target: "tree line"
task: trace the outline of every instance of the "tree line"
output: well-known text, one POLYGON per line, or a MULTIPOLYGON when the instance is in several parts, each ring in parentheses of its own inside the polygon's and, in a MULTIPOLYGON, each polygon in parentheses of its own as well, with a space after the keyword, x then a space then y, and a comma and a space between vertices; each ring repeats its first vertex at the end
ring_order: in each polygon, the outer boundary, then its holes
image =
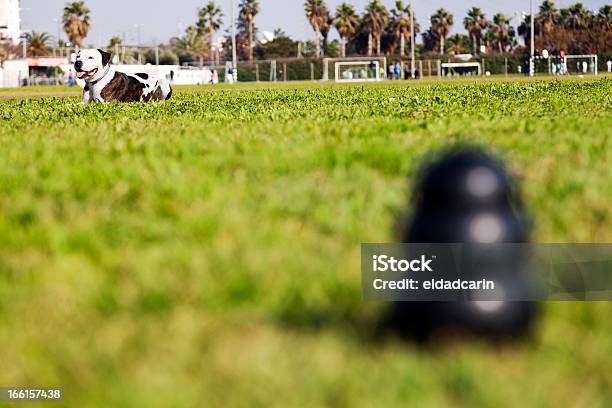
MULTIPOLYGON (((380 0, 370 0, 360 15, 350 3, 342 2, 332 14, 324 0, 306 0, 305 13, 315 33, 315 56, 319 57, 327 52, 326 41, 331 27, 335 27, 340 37, 340 55, 345 57, 347 44, 351 45, 351 52, 370 56, 374 54, 404 55, 409 39, 420 33, 422 41, 416 51, 420 53, 455 54, 466 53, 479 54, 482 50, 487 53, 505 53, 519 49, 520 53, 525 49, 519 46, 518 37, 522 37, 526 46, 530 46, 530 33, 531 15, 526 15, 520 25, 516 28, 511 25, 512 17, 497 12, 490 20, 479 7, 471 7, 461 22, 466 34, 449 35, 455 24, 461 24, 453 15, 442 7, 429 17, 430 27, 422 33, 418 24, 411 25, 410 6, 401 0, 396 0, 394 8, 388 11, 380 0)), ((586 9, 581 2, 559 9, 553 1, 544 0, 535 16, 535 45, 538 50, 547 49, 554 52, 564 50, 570 53, 594 53, 610 51, 612 47, 612 5, 604 5, 596 12, 586 9)))
MULTIPOLYGON (((349 2, 343 2, 332 11, 324 0, 305 0, 304 13, 314 33, 313 41, 295 41, 281 30, 275 30, 273 38, 261 38, 255 19, 261 8, 258 0, 240 0, 236 24, 237 30, 237 52, 241 60, 249 60, 299 56, 316 58, 327 57, 343 57, 353 55, 393 55, 402 57, 408 53, 413 39, 416 45, 414 51, 421 55, 448 55, 468 53, 524 53, 530 46, 530 26, 532 16, 526 15, 520 25, 516 28, 511 25, 511 17, 498 12, 490 18, 478 7, 469 8, 461 22, 442 7, 429 18, 430 26, 423 32, 409 5, 401 0, 397 0, 390 11, 378 0, 370 0, 361 13, 349 2), (456 25, 461 25, 466 32, 450 35, 456 25), (338 33, 339 40, 328 41, 333 29, 338 33), (525 47, 519 45, 518 38, 522 37, 525 47)), ((587 10, 581 2, 558 9, 553 1, 544 0, 535 16, 535 46, 537 50, 546 49, 554 53, 563 50, 571 54, 602 53, 612 51, 612 5, 606 5, 595 11, 587 10)), ((224 18, 221 8, 211 0, 198 9, 196 23, 187 28, 183 35, 170 39, 168 43, 161 45, 161 63, 189 63, 229 59, 231 55, 231 42, 229 32, 220 33, 224 18)), ((82 0, 66 4, 63 11, 63 28, 72 46, 81 47, 91 27, 90 11, 82 0)), ((29 55, 46 55, 49 51, 53 38, 48 33, 32 32, 27 37, 29 55)), ((107 47, 112 48, 123 43, 120 37, 113 37, 107 47)))

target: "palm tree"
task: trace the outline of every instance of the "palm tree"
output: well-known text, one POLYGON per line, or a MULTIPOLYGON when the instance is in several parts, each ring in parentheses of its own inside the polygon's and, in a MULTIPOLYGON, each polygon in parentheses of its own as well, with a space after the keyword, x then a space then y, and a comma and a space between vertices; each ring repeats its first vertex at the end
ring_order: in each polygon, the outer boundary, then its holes
MULTIPOLYGON (((531 15, 526 15, 522 22, 518 27, 517 32, 518 30, 518 35, 522 37, 524 41, 526 47, 529 48, 531 41, 531 15)), ((535 34, 538 34, 538 27, 539 26, 535 25, 535 34)))
POLYGON ((379 56, 381 52, 381 37, 389 23, 389 16, 387 10, 380 0, 371 0, 366 6, 363 20, 366 26, 366 29, 369 35, 368 46, 368 56, 372 56, 372 48, 373 40, 376 40, 376 51, 379 56))
POLYGON ((82 47, 83 40, 86 38, 91 25, 89 16, 90 10, 86 8, 83 1, 76 1, 65 5, 63 12, 63 28, 68 37, 71 44, 78 48, 82 47))
MULTIPOLYGON (((416 19, 416 15, 413 15, 411 21, 414 25, 413 27, 411 26, 411 35, 415 40, 415 44, 416 42, 416 34, 420 33, 421 29, 420 25, 416 19)), ((410 16, 412 12, 410 4, 408 4, 405 10, 409 19, 411 18, 410 16)))
POLYGON ((330 32, 333 27, 333 19, 328 10, 326 8, 325 13, 322 17, 321 15, 320 26, 320 32, 323 39, 322 51, 322 55, 325 55, 328 51, 328 37, 330 32))
POLYGON ((121 38, 117 36, 113 36, 110 40, 107 49, 111 50, 115 48, 117 46, 121 46, 122 44, 122 40, 121 38))
POLYGON ((346 58, 346 45, 356 34, 360 21, 353 6, 345 2, 344 2, 337 6, 335 15, 334 24, 339 34, 341 41, 341 56, 346 58))
POLYGON ((472 43, 473 50, 473 54, 477 54, 482 42, 483 35, 484 31, 488 28, 489 23, 481 9, 477 7, 474 7, 467 11, 467 15, 464 19, 463 23, 465 28, 468 32, 470 39, 472 43))
POLYGON ((26 33, 27 49, 28 53, 33 56, 38 56, 47 54, 47 48, 52 39, 52 38, 48 33, 32 31, 31 33, 26 33))
POLYGON ((410 33, 410 21, 409 14, 410 12, 409 7, 405 6, 402 0, 397 0, 395 4, 395 8, 392 12, 393 18, 393 25, 394 33, 395 37, 400 39, 400 57, 404 57, 406 38, 410 33))
POLYGON ((441 8, 430 18, 431 23, 433 31, 437 33, 440 41, 440 55, 444 54, 444 46, 445 38, 448 36, 450 29, 454 23, 453 15, 449 14, 445 9, 441 8))
POLYGON ((431 27, 429 27, 426 31, 422 33, 422 37, 424 49, 426 51, 432 51, 436 48, 439 47, 439 42, 438 35, 437 33, 433 31, 431 27))
POLYGON ((539 13, 536 17, 536 22, 540 28, 540 32, 543 34, 549 33, 556 22, 557 22, 558 18, 557 10, 554 2, 548 0, 545 0, 540 7, 539 13))
POLYGON ((461 54, 469 52, 470 45, 470 41, 469 37, 463 34, 456 34, 449 37, 447 41, 449 53, 454 55, 461 54))
POLYGON ((306 15, 315 33, 315 54, 316 58, 321 58, 321 44, 320 40, 321 34, 321 28, 325 23, 329 15, 328 8, 324 0, 307 0, 304 4, 306 15))
POLYGON ((260 8, 259 4, 257 0, 242 0, 240 7, 240 13, 241 19, 245 22, 248 33, 248 53, 249 63, 253 61, 254 27, 254 18, 258 13, 260 8))
POLYGON ((201 60, 209 51, 204 37, 195 26, 188 27, 184 36, 179 38, 176 38, 172 40, 173 45, 179 54, 188 55, 190 59, 198 58, 201 60))
POLYGON ((405 7, 402 0, 396 0, 396 8, 392 11, 393 19, 392 23, 395 37, 400 39, 400 55, 404 56, 405 44, 410 37, 409 36, 416 38, 416 34, 420 32, 420 26, 416 20, 411 19, 411 8, 409 3, 405 7), (412 22, 414 22, 414 27, 410 27, 412 22))
POLYGON ((575 29, 582 29, 587 28, 592 18, 592 13, 584 8, 584 5, 581 3, 576 3, 568 8, 560 11, 565 24, 566 28, 575 29))
POLYGON ((600 8, 597 15, 597 23, 599 27, 605 30, 612 30, 612 5, 605 5, 600 8))
POLYGON ((204 35, 207 31, 209 43, 210 62, 214 60, 214 34, 221 26, 222 22, 221 17, 223 17, 221 9, 216 5, 214 1, 209 1, 207 5, 203 8, 198 10, 198 16, 199 18, 196 27, 199 35, 204 35))
POLYGON ((511 17, 506 16, 501 13, 497 13, 493 19, 493 23, 491 27, 491 37, 499 53, 502 53, 506 51, 508 47, 512 46, 516 34, 514 28, 510 25, 511 17))

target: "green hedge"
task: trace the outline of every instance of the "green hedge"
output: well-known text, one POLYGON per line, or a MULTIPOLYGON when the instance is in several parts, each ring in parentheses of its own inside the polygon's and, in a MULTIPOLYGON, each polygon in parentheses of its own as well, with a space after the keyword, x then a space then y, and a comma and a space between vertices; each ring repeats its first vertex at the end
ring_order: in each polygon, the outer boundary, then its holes
POLYGON ((598 69, 602 74, 607 73, 607 66, 606 64, 608 60, 612 60, 612 51, 609 52, 601 54, 598 55, 598 69))

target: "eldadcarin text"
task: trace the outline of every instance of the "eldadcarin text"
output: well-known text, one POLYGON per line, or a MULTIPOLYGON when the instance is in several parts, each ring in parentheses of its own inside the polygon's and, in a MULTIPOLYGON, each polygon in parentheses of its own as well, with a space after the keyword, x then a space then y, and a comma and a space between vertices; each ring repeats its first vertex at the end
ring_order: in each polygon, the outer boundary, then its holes
MULTIPOLYGON (((373 279, 373 286, 375 290, 484 290, 491 291, 495 290, 495 281, 483 279, 477 280, 470 280, 456 279, 452 280, 444 279, 430 279, 422 280, 411 278, 395 279, 388 280, 381 278, 373 279)), ((372 262, 372 270, 375 272, 430 272, 434 273, 433 264, 435 257, 429 258, 423 254, 418 258, 409 260, 405 259, 398 259, 394 257, 385 255, 373 255, 372 262)))

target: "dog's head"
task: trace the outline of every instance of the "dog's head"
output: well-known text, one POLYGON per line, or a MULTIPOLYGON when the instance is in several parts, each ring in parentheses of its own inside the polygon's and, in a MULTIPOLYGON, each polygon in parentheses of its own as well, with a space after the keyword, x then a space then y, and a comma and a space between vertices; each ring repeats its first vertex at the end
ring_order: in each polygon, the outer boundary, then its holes
POLYGON ((105 68, 109 65, 111 58, 111 54, 99 49, 84 49, 77 52, 76 59, 74 66, 78 79, 83 79, 87 81, 92 81, 104 74, 105 68))

